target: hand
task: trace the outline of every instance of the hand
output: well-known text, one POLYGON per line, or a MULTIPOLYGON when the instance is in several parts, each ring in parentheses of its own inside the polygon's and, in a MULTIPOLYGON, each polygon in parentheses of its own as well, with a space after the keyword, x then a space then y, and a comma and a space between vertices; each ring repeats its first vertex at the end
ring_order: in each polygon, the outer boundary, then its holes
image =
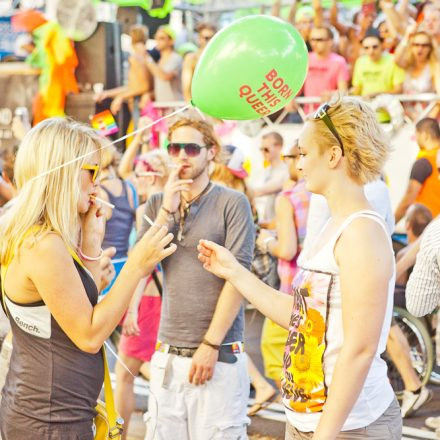
POLYGON ((154 225, 148 230, 132 250, 126 263, 134 272, 139 274, 139 278, 144 277, 151 273, 151 272, 157 264, 165 258, 174 253, 177 247, 174 243, 170 243, 173 238, 173 234, 169 233, 166 226, 162 226, 154 225))
POLYGON ((273 233, 266 229, 260 229, 260 231, 257 238, 256 244, 260 250, 266 251, 267 247, 267 244, 265 240, 269 238, 274 237, 273 233))
POLYGON ((106 92, 107 91, 103 91, 103 92, 95 94, 93 98, 95 101, 96 102, 100 102, 107 98, 108 96, 106 92))
POLYGON ((152 93, 150 92, 146 92, 141 95, 138 106, 141 111, 152 101, 152 93))
POLYGON ((112 101, 110 106, 110 110, 114 115, 118 113, 120 110, 122 106, 123 102, 123 98, 119 96, 116 96, 112 101))
POLYGON ((411 22, 407 28, 405 33, 404 40, 406 40, 408 43, 411 38, 417 31, 419 25, 416 21, 411 19, 411 22))
POLYGON ((100 291, 104 290, 111 282, 116 274, 115 269, 110 259, 115 255, 117 251, 115 247, 110 247, 103 250, 103 255, 100 260, 101 278, 100 287, 100 291))
POLYGON ((210 272, 219 277, 228 280, 234 275, 236 270, 241 267, 240 265, 232 253, 225 248, 217 244, 207 240, 200 240, 197 248, 199 252, 198 259, 203 263, 203 267, 210 272))
POLYGON ((105 231, 104 213, 99 202, 92 198, 90 208, 86 213, 81 215, 81 233, 82 235, 81 248, 84 253, 93 257, 96 256, 99 251, 105 231))
MULTIPOLYGON (((141 141, 147 142, 149 139, 151 131, 151 127, 144 129, 136 134, 136 138, 141 141)), ((153 120, 147 116, 143 116, 139 118, 137 130, 138 128, 138 130, 148 126, 149 125, 153 122, 153 120)))
POLYGON ((140 329, 138 323, 138 311, 136 310, 128 310, 125 316, 124 321, 122 327, 122 333, 126 336, 138 336, 140 333, 140 329))
POLYGON ((207 381, 211 379, 214 373, 215 365, 218 359, 219 351, 202 343, 192 357, 192 361, 191 366, 189 372, 189 382, 195 385, 203 385, 207 381))
POLYGON ((169 211, 173 213, 177 211, 179 207, 180 203, 180 191, 189 191, 189 184, 193 182, 192 178, 184 180, 179 178, 181 167, 178 167, 171 172, 167 182, 164 188, 163 199, 162 205, 169 211))
POLYGON ((14 116, 12 123, 12 131, 13 135, 18 141, 22 141, 22 140, 27 132, 28 131, 29 131, 31 127, 26 127, 23 123, 19 116, 14 116))

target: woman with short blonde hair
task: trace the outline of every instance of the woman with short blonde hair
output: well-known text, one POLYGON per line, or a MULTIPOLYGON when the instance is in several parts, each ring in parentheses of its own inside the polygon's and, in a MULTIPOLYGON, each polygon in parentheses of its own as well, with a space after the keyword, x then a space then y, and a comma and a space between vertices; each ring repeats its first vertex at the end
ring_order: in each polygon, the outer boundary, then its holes
POLYGON ((380 357, 385 348, 391 321, 395 275, 394 257, 390 236, 385 222, 370 206, 365 196, 363 184, 377 178, 384 165, 389 150, 373 110, 364 102, 347 97, 330 104, 323 104, 311 119, 307 121, 299 139, 300 158, 296 167, 303 173, 307 190, 324 195, 330 208, 332 216, 303 256, 292 285, 293 295, 288 296, 265 285, 239 264, 227 250, 212 242, 201 240, 199 247, 199 258, 205 269, 227 280, 265 315, 289 331, 285 348, 282 381, 282 392, 287 420, 286 440, 303 439, 323 440, 378 439, 400 440, 402 427, 400 410, 387 376, 386 364, 380 357))
POLYGON ((104 367, 101 347, 121 319, 139 280, 150 272, 159 261, 174 252, 176 246, 164 247, 172 240, 172 234, 167 234, 166 228, 153 227, 133 250, 118 280, 104 299, 97 304, 98 290, 101 276, 100 267, 102 229, 100 206, 96 198, 102 148, 100 138, 91 128, 71 120, 52 117, 43 121, 30 130, 23 140, 17 155, 15 170, 18 193, 15 203, 0 221, 0 250, 2 305, 9 318, 13 335, 13 348, 10 367, 2 394, 0 413, 0 432, 3 440, 21 440, 27 438, 46 440, 57 438, 65 440, 94 440, 93 425, 96 402, 102 387, 104 367))

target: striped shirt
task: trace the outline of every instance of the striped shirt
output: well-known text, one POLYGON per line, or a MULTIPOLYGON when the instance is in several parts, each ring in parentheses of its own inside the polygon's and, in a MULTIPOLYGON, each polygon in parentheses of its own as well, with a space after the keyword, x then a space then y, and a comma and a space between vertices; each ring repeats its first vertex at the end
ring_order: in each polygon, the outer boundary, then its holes
MULTIPOLYGON (((416 316, 423 316, 430 313, 440 305, 440 216, 428 225, 423 234, 420 246, 420 250, 417 255, 416 262, 407 284, 406 291, 406 305, 409 312, 416 316)), ((440 325, 437 324, 436 340, 437 356, 437 364, 440 364, 440 325)))
POLYGON ((300 180, 294 187, 281 193, 278 197, 286 197, 292 205, 293 209, 293 220, 295 224, 298 245, 298 249, 297 253, 291 261, 285 260, 278 258, 278 273, 280 280, 280 291, 285 293, 292 294, 292 281, 298 269, 297 263, 297 259, 301 249, 306 233, 307 220, 309 204, 311 194, 305 189, 305 180, 300 180))

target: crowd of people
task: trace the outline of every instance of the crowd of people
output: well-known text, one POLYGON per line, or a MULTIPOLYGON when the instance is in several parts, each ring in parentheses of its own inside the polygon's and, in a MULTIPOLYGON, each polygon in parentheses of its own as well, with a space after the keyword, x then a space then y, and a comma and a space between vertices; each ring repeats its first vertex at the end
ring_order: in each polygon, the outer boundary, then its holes
MULTIPOLYGON (((87 126, 65 118, 47 118, 29 130, 16 123, 15 134, 21 141, 17 152, 5 154, 0 190, 3 205, 0 220, 0 251, 2 302, 13 336, 13 352, 1 400, 0 432, 2 440, 43 439, 94 439, 94 407, 104 380, 103 343, 110 337, 118 350, 115 397, 117 410, 125 422, 121 437, 125 440, 135 406, 134 379, 140 373, 150 384, 146 439, 245 440, 250 417, 278 399, 286 410, 286 439, 401 439, 402 420, 430 401, 433 392, 422 384, 413 366, 406 337, 392 318, 392 306, 403 292, 408 310, 419 317, 433 312, 440 303, 439 231, 440 197, 440 130, 437 106, 421 119, 423 105, 415 101, 404 105, 406 116, 415 123, 415 138, 421 151, 412 167, 405 194, 393 213, 383 170, 391 148, 380 123, 389 123, 394 111, 382 95, 437 93, 440 61, 440 6, 427 1, 414 8, 408 1, 395 4, 382 0, 379 11, 366 5, 356 13, 351 24, 343 23, 335 0, 328 11, 316 0, 309 6, 291 5, 288 18, 302 35, 309 51, 309 69, 301 95, 322 98, 323 105, 309 104, 303 109, 308 115, 299 139, 286 139, 277 131, 267 131, 259 138, 264 170, 258 185, 251 183, 240 146, 224 145, 218 135, 218 121, 184 116, 176 117, 166 125, 166 148, 161 145, 150 111, 153 102, 191 101, 191 77, 205 47, 218 29, 204 22, 198 26, 199 50, 180 55, 175 47, 176 35, 170 26, 160 26, 155 35, 156 48, 147 50, 148 29, 139 25, 132 27, 127 85, 97 94, 96 101, 108 99, 111 112, 117 113, 127 101, 137 132, 123 151, 87 126), (245 351, 245 303, 251 304, 265 316, 261 339, 264 374, 259 371, 245 351), (388 379, 386 364, 381 355, 387 350, 406 386, 400 406, 388 379), (394 256, 391 236, 398 221, 404 219, 409 245, 394 256), (250 383, 255 390, 255 404, 248 409, 250 383)), ((300 111, 294 99, 286 108, 295 122, 300 111)), ((432 417, 425 422, 440 435, 440 417, 432 417)), ((440 329, 437 325, 437 362, 440 366, 440 329)), ((273 2, 272 15, 280 16, 280 1, 273 2)))
MULTIPOLYGON (((403 110, 408 120, 416 121, 427 104, 416 100, 416 95, 428 93, 438 94, 440 90, 440 7, 435 2, 427 1, 418 3, 414 7, 408 0, 395 4, 389 0, 380 1, 377 9, 374 3, 366 3, 360 10, 342 11, 337 1, 333 0, 329 9, 322 8, 320 0, 314 0, 310 6, 299 5, 294 0, 286 18, 300 33, 306 43, 309 54, 309 67, 305 82, 299 96, 320 98, 324 102, 336 91, 358 95, 370 100, 377 111, 380 122, 389 122, 399 110, 399 102, 389 98, 385 100, 379 98, 383 95, 415 95, 414 101, 405 101, 403 110), (352 11, 352 20, 344 20, 340 17, 349 17, 352 11)), ((128 101, 136 121, 139 113, 145 113, 148 102, 173 103, 181 101, 191 102, 191 82, 197 62, 206 46, 217 31, 217 27, 209 23, 200 23, 195 30, 198 36, 197 46, 182 43, 182 38, 168 25, 159 27, 154 36, 154 48, 146 51, 146 43, 149 37, 148 28, 140 25, 133 26, 130 32, 132 47, 129 63, 127 86, 104 91, 96 96, 98 102, 108 97, 112 99, 110 107, 115 114, 119 111, 123 102, 128 101)), ((286 108, 291 114, 286 121, 303 122, 297 113, 298 105, 293 99, 286 108)), ((274 0, 272 15, 281 16, 283 11, 280 0, 274 0)), ((435 105, 426 116, 437 117, 440 108, 435 105)), ((305 113, 317 108, 315 104, 304 107, 305 113)))

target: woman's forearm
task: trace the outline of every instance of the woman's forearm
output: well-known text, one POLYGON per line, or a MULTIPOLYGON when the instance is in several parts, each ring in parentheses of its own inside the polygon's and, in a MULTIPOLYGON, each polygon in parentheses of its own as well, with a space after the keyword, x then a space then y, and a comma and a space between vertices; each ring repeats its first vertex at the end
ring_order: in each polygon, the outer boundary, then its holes
POLYGON ((264 283, 240 264, 233 276, 228 281, 251 303, 264 315, 284 328, 288 329, 293 306, 293 298, 272 288, 264 283))
POLYGON ((374 356, 375 350, 366 348, 364 349, 346 347, 341 350, 337 360, 331 382, 326 403, 316 431, 312 440, 334 440, 340 432, 362 389, 374 356))
POLYGON ((141 145, 140 137, 140 133, 135 135, 132 141, 124 153, 121 159, 120 163, 118 167, 118 173, 121 178, 126 180, 130 176, 133 171, 135 158, 139 150, 139 146, 141 145))
POLYGON ((92 351, 98 351, 104 342, 110 335, 120 322, 132 299, 134 293, 139 286, 142 279, 141 276, 136 274, 126 263, 109 292, 104 297, 94 308, 93 311, 90 329, 90 334, 92 351))

